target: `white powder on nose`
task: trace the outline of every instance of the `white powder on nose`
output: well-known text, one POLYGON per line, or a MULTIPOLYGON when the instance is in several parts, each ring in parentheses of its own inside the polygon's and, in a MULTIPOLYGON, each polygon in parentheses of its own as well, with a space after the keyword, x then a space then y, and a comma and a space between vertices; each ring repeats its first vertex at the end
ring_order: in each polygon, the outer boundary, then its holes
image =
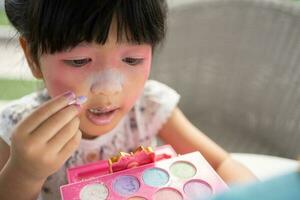
POLYGON ((92 89, 97 92, 101 92, 105 93, 106 92, 118 92, 122 91, 124 80, 125 79, 123 74, 117 70, 113 69, 106 69, 96 74, 92 77, 92 89))

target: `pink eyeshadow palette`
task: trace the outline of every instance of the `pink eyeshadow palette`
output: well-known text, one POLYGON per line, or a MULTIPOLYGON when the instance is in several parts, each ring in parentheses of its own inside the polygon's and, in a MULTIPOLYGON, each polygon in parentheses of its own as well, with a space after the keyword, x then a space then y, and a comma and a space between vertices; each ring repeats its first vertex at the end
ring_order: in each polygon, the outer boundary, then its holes
POLYGON ((63 200, 107 200, 105 199, 119 200, 123 199, 130 200, 163 200, 167 199, 174 200, 204 200, 208 199, 213 195, 219 192, 226 190, 227 186, 203 157, 199 152, 194 152, 183 155, 177 155, 170 145, 165 145, 152 152, 144 149, 136 152, 115 157, 107 161, 102 161, 69 169, 68 174, 69 184, 61 186, 61 196, 63 200))

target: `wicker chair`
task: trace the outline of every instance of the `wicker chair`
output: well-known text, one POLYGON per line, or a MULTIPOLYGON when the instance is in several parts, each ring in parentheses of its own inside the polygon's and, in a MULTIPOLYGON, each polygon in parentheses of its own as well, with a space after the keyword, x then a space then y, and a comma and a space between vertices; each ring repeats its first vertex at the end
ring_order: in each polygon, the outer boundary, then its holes
POLYGON ((295 158, 300 152, 300 2, 271 0, 169 0, 169 9, 168 35, 163 47, 158 50, 154 57, 151 77, 169 85, 183 95, 179 106, 193 123, 228 151, 268 154, 291 158, 295 158))

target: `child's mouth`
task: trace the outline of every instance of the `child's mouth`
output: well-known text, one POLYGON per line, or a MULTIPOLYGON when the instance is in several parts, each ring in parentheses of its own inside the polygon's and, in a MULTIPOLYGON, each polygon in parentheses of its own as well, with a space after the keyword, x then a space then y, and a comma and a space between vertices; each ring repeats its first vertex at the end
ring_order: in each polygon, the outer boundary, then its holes
POLYGON ((92 108, 87 110, 87 117, 90 121, 96 125, 106 125, 110 123, 116 112, 119 108, 117 107, 107 107, 105 108, 92 108))

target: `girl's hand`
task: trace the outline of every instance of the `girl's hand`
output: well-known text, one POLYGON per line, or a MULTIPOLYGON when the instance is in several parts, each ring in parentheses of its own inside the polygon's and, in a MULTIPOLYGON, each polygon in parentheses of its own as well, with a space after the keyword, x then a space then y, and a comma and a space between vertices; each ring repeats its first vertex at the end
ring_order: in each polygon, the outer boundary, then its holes
POLYGON ((17 125, 12 135, 11 153, 7 165, 30 179, 43 180, 60 168, 78 146, 81 139, 81 132, 79 129, 79 123, 80 123, 78 115, 80 111, 80 104, 71 104, 75 99, 75 95, 72 91, 48 101, 37 109, 30 115, 17 125))

